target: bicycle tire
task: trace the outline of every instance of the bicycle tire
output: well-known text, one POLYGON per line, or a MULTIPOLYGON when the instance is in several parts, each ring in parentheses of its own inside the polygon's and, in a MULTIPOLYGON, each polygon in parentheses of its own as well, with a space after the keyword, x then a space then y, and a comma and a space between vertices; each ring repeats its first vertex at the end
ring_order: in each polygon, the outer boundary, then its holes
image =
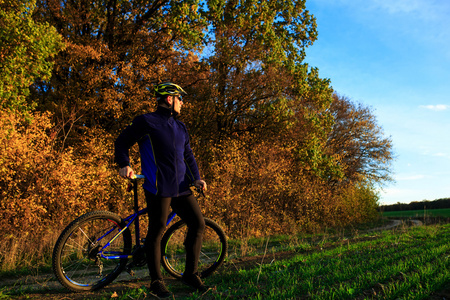
POLYGON ((110 240, 124 227, 124 223, 120 217, 112 212, 102 211, 93 211, 85 214, 72 221, 63 231, 59 237, 53 249, 52 264, 54 273, 60 283, 67 288, 75 292, 95 290, 103 287, 110 283, 122 272, 126 265, 128 258, 116 259, 105 259, 100 257, 99 250, 110 241, 111 245, 106 248, 108 252, 103 252, 118 255, 123 254, 128 256, 131 252, 131 247, 132 241, 129 229, 124 230, 117 238, 112 241, 110 240))
MULTIPOLYGON (((199 275, 202 279, 212 274, 216 269, 222 265, 227 254, 228 246, 226 236, 222 228, 217 223, 210 219, 205 218, 205 231, 203 235, 202 248, 200 255, 198 267, 199 275)), ((186 222, 182 221, 178 221, 169 228, 164 235, 161 242, 162 264, 165 270, 172 276, 178 279, 182 277, 185 264, 185 252, 184 243, 187 230, 186 222)))

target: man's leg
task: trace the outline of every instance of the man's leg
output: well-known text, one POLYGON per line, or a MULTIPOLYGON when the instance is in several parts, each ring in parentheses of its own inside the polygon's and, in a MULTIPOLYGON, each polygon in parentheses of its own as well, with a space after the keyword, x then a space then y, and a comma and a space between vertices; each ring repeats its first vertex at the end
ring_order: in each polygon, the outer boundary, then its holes
POLYGON ((188 231, 185 243, 186 253, 186 265, 184 275, 192 275, 197 273, 199 257, 202 244, 202 238, 205 227, 205 222, 196 198, 192 195, 173 198, 171 205, 173 209, 186 223, 188 227, 188 231))
POLYGON ((161 240, 165 229, 171 201, 171 198, 164 198, 158 197, 146 191, 145 191, 148 210, 149 222, 148 231, 145 242, 146 256, 150 275, 152 282, 158 280, 162 280, 161 267, 160 269, 161 255, 161 240))

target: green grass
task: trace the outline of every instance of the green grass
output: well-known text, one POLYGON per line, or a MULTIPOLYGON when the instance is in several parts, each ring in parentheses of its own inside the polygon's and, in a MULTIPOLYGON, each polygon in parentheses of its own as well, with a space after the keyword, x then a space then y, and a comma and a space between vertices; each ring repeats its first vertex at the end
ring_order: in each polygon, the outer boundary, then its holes
MULTIPOLYGON (((207 279, 207 284, 216 286, 216 290, 203 295, 202 299, 397 299, 427 299, 432 293, 449 287, 450 279, 449 263, 450 249, 450 224, 406 228, 369 235, 359 239, 335 241, 322 250, 306 251, 299 249, 297 254, 287 260, 271 261, 269 256, 265 264, 247 269, 229 268, 207 279)), ((128 299, 143 291, 130 290, 129 293, 118 299, 128 299)), ((198 299, 198 294, 180 297, 175 294, 175 299, 198 299)))
MULTIPOLYGON (((204 295, 192 294, 180 283, 171 281, 168 288, 174 293, 174 299, 333 299, 428 299, 435 293, 444 290, 450 291, 450 224, 412 227, 401 227, 394 230, 360 233, 351 236, 350 232, 293 237, 283 236, 260 239, 249 239, 245 241, 230 241, 231 249, 229 261, 216 273, 205 280, 208 285, 217 287, 204 295), (240 264, 238 259, 241 252, 245 252, 247 258, 252 255, 260 255, 250 264, 240 264), (292 251, 292 255, 285 259, 274 259, 273 252, 292 251)), ((122 290, 114 295, 114 299, 154 299, 148 296, 148 291, 145 287, 122 290)), ((88 295, 87 299, 111 299, 111 293, 104 290, 88 295)), ((0 299, 5 296, 0 289, 0 299)), ((148 285, 148 281, 143 281, 142 286, 148 285)))
POLYGON ((332 249, 305 254, 299 254, 288 260, 278 261, 271 264, 262 266, 260 274, 260 268, 243 271, 233 272, 220 278, 214 278, 217 287, 217 294, 211 295, 213 299, 222 299, 240 297, 251 299, 293 299, 305 297, 313 299, 353 299, 357 297, 366 298, 382 295, 383 299, 420 299, 449 283, 450 277, 449 267, 450 243, 450 225, 439 227, 429 227, 413 228, 402 233, 382 235, 378 239, 339 246, 332 249))
POLYGON ((420 210, 398 211, 383 212, 383 217, 395 217, 408 218, 408 217, 412 218, 417 217, 415 218, 434 217, 441 217, 450 218, 450 208, 448 209, 440 209, 420 210))

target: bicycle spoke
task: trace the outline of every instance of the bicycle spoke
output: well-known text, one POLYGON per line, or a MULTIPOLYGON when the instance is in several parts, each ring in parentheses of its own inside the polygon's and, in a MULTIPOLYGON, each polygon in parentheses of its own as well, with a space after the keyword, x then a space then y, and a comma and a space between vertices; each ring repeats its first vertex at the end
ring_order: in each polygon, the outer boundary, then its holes
POLYGON ((79 227, 79 229, 85 236, 91 244, 94 244, 90 239, 88 235, 85 233, 81 227, 79 227))
POLYGON ((59 281, 65 286, 75 291, 82 290, 91 290, 101 287, 114 280, 125 267, 128 255, 131 248, 131 236, 129 230, 125 230, 118 235, 114 240, 116 234, 114 229, 116 225, 121 223, 121 219, 117 215, 107 212, 93 212, 80 217, 69 225, 58 240, 55 246, 53 261, 53 267, 59 281), (109 244, 108 248, 116 255, 123 255, 123 259, 104 259, 99 256, 102 250, 101 239, 105 244, 109 244))

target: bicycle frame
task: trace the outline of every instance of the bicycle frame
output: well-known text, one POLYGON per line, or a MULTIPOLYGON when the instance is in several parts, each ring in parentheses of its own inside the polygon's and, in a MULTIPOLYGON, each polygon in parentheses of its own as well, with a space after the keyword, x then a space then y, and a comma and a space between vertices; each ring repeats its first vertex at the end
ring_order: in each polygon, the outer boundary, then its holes
MULTIPOLYGON (((135 225, 135 247, 141 247, 139 221, 139 216, 146 214, 148 209, 146 208, 139 210, 138 199, 138 188, 137 179, 143 179, 146 177, 143 175, 136 175, 134 179, 131 180, 131 183, 134 196, 134 213, 130 215, 123 220, 126 224, 115 236, 100 249, 98 253, 100 256, 102 258, 110 260, 115 259, 123 259, 132 258, 134 255, 112 255, 116 252, 105 251, 116 238, 118 237, 134 223, 135 225)), ((102 236, 97 239, 96 242, 99 242, 102 238, 106 236, 110 233, 120 227, 118 223, 116 225, 102 236)), ((166 226, 176 217, 176 213, 172 211, 169 215, 167 221, 166 226)), ((130 186, 128 190, 130 191, 130 186)))
MULTIPOLYGON (((52 257, 52 265, 55 276, 62 285, 73 291, 89 291, 101 288, 112 282, 125 270, 132 276, 136 275, 135 270, 140 274, 147 261, 147 257, 144 245, 144 239, 140 239, 140 234, 139 217, 146 213, 152 213, 148 208, 139 210, 138 203, 138 184, 136 179, 130 182, 128 191, 134 191, 134 205, 129 216, 123 218, 112 212, 99 210, 86 213, 72 221, 63 231, 56 242, 52 257), (135 233, 131 233, 133 222, 136 229, 135 233)), ((188 224, 182 220, 175 220, 176 213, 171 212, 167 219, 168 228, 164 233, 161 240, 161 265, 173 278, 182 278, 185 271, 187 250, 185 244, 186 236, 190 229, 188 224)), ((198 258, 198 273, 201 278, 209 276, 224 262, 228 249, 226 236, 220 225, 208 218, 204 218, 205 224, 205 229, 203 233, 202 248, 198 258)))

